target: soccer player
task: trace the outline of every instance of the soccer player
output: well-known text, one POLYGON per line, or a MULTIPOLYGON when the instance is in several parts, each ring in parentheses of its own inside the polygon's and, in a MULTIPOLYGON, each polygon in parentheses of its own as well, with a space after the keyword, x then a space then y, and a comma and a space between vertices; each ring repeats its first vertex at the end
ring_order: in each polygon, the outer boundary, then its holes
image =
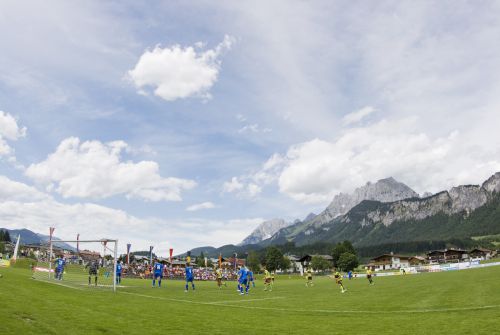
POLYGON ((307 287, 311 286, 314 286, 313 281, 313 279, 312 268, 308 268, 308 270, 306 272, 306 282, 305 286, 307 287))
POLYGON ((346 290, 347 291, 343 285, 342 280, 342 275, 338 272, 337 271, 334 275, 335 280, 337 284, 341 287, 341 291, 343 294, 346 290))
POLYGON ((116 266, 116 284, 121 284, 122 267, 122 262, 118 262, 116 266))
POLYGON ((267 291, 269 287, 269 291, 272 291, 273 286, 272 283, 272 278, 270 273, 266 268, 264 271, 264 287, 265 285, 264 291, 267 291))
POLYGON ((372 280, 373 274, 371 269, 368 269, 366 273, 366 276, 368 280, 370 285, 374 285, 373 278, 372 280))
POLYGON ((56 265, 55 274, 55 279, 60 280, 62 280, 62 277, 64 272, 64 268, 66 264, 66 262, 62 256, 59 256, 55 261, 55 267, 56 265))
POLYGON ((348 270, 348 278, 350 281, 353 277, 353 273, 351 269, 349 272, 348 270))
POLYGON ((222 289, 222 277, 223 279, 222 269, 220 268, 219 267, 216 271, 216 275, 217 285, 219 288, 220 289, 222 289))
POLYGON ((161 287, 161 283, 163 275, 163 269, 164 265, 156 259, 153 268, 153 276, 152 287, 156 287, 155 286, 156 279, 158 279, 158 287, 161 287))
POLYGON ((194 277, 193 268, 187 263, 185 270, 186 283, 185 286, 185 292, 188 292, 189 285, 187 284, 191 283, 192 289, 194 292, 195 288, 194 281, 194 277))
POLYGON ((254 280, 253 271, 249 270, 248 271, 248 286, 250 286, 250 283, 255 289, 255 284, 254 280))
POLYGON ((248 294, 249 285, 248 282, 248 272, 244 265, 242 266, 238 272, 238 282, 239 290, 241 295, 248 294), (245 294, 243 291, 245 287, 245 294))
POLYGON ((88 285, 91 285, 91 277, 93 276, 95 279, 95 286, 97 286, 98 278, 98 274, 99 264, 98 260, 92 260, 88 262, 85 267, 87 268, 88 266, 89 270, 88 285))

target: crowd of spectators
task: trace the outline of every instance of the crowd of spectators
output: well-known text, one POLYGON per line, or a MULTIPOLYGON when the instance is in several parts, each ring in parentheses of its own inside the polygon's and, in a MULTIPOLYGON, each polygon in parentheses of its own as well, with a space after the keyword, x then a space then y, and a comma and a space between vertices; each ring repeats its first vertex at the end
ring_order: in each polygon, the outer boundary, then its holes
MULTIPOLYGON (((123 270, 123 276, 138 277, 145 279, 152 279, 152 270, 150 265, 146 264, 141 264, 136 264, 124 265, 123 270)), ((195 280, 206 280, 210 281, 212 280, 216 280, 215 268, 194 268, 193 271, 195 280)), ((184 267, 175 267, 171 268, 167 266, 164 269, 163 278, 172 279, 181 279, 185 278, 185 271, 184 267)), ((234 269, 223 269, 223 280, 237 280, 237 271, 234 269)))

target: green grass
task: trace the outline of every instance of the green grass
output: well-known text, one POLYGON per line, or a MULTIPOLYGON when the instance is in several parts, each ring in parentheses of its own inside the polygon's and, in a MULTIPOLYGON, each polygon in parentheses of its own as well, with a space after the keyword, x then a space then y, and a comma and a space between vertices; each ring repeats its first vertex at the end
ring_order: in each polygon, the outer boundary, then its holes
POLYGON ((303 278, 295 276, 277 277, 274 292, 264 292, 260 278, 248 296, 238 296, 234 282, 229 282, 228 287, 219 291, 214 282, 196 282, 196 292, 183 293, 183 281, 163 281, 163 288, 151 288, 150 280, 124 279, 122 284, 126 286, 114 294, 109 289, 89 288, 82 284, 86 277, 79 273, 80 282, 76 282, 76 275, 63 283, 71 287, 61 286, 30 278, 30 271, 23 266, 0 269, 0 330, 0 334, 229 334, 237 333, 256 334, 346 334, 497 334, 500 314, 500 267, 448 272, 375 278, 375 285, 369 286, 365 277, 344 282, 348 290, 344 295, 329 277, 314 277, 315 286, 307 289, 303 278))

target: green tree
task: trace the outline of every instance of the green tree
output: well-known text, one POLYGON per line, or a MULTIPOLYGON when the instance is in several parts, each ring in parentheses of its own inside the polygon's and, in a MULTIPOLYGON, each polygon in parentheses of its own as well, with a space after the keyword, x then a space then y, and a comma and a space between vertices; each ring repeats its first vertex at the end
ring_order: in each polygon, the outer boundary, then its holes
POLYGON ((12 242, 9 232, 10 231, 5 230, 4 235, 4 241, 8 242, 12 242))
POLYGON ((283 262, 281 268, 282 269, 285 271, 288 271, 286 270, 290 269, 291 265, 291 261, 288 257, 284 256, 283 258, 283 262))
POLYGON ((350 253, 356 255, 356 252, 350 241, 345 240, 344 242, 338 243, 337 244, 334 248, 332 252, 333 262, 334 267, 339 267, 338 264, 339 259, 342 254, 346 253, 350 253))
POLYGON ((276 271, 277 269, 281 269, 285 268, 286 264, 284 257, 280 250, 277 248, 272 246, 267 248, 266 253, 266 262, 265 262, 267 270, 272 271, 276 271))
POLYGON ((11 240, 9 232, 6 230, 0 230, 0 241, 11 242, 11 240))
POLYGON ((351 271, 355 269, 359 264, 359 263, 358 259, 356 255, 348 252, 346 252, 341 255, 338 260, 337 266, 343 271, 351 271))
POLYGON ((311 260, 310 265, 314 270, 318 271, 322 271, 322 272, 330 268, 330 262, 322 257, 320 256, 313 256, 311 260))
POLYGON ((258 254, 254 251, 250 251, 248 254, 246 265, 248 266, 248 268, 254 272, 258 272, 260 270, 260 266, 261 262, 260 262, 258 254))
POLYGON ((200 256, 196 258, 196 264, 200 267, 205 267, 205 257, 203 251, 200 254, 200 256))

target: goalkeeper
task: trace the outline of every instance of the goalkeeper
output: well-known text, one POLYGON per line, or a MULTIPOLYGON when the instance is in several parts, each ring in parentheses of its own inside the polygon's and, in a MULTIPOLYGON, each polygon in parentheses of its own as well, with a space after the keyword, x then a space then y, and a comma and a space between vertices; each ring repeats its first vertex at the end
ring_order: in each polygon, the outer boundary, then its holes
POLYGON ((98 260, 92 260, 88 262, 85 267, 86 269, 88 266, 89 270, 88 285, 91 285, 91 279, 93 275, 95 282, 95 286, 97 286, 98 278, 98 274, 99 264, 98 260))

